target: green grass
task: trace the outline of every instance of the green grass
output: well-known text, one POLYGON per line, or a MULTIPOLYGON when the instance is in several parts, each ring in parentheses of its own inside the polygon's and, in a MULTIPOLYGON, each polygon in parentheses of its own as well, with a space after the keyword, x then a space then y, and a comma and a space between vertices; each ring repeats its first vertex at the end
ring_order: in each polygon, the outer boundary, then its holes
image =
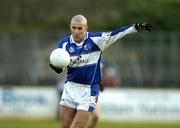
POLYGON ((144 121, 140 122, 124 122, 120 121, 122 122, 101 122, 99 123, 97 128, 180 128, 180 123, 168 122, 169 123, 161 122, 142 122, 144 121))
MULTIPOLYGON (((104 121, 100 121, 97 126, 97 128, 180 128, 180 123, 176 122, 126 122, 120 121, 122 122, 116 122, 104 121)), ((25 120, 15 119, 17 120, 9 119, 11 120, 5 119, 1 119, 0 122, 0 128, 60 128, 60 124, 58 120, 25 120)))
POLYGON ((56 120, 30 120, 14 119, 15 120, 11 119, 9 120, 5 119, 7 120, 0 120, 0 128, 59 128, 59 124, 60 125, 58 121, 56 120))

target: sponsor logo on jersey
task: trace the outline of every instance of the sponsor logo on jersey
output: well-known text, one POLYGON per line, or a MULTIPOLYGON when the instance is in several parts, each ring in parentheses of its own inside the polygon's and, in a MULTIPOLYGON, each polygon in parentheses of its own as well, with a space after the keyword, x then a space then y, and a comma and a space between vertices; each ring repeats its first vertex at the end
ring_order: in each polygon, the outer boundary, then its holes
POLYGON ((72 58, 70 64, 72 66, 76 64, 88 63, 89 59, 80 59, 83 57, 79 56, 77 58, 72 60, 72 58))

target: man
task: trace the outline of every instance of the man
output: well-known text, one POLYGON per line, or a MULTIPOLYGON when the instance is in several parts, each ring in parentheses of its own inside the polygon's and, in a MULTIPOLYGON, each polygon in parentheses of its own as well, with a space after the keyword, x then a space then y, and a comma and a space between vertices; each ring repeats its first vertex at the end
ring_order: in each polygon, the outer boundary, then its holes
MULTIPOLYGON (((84 128, 86 127, 97 102, 99 93, 99 85, 101 82, 101 76, 100 65, 101 55, 103 51, 117 40, 128 34, 137 32, 143 30, 151 31, 151 26, 145 23, 138 23, 134 24, 124 27, 119 28, 110 32, 98 32, 94 33, 88 32, 87 20, 84 16, 80 15, 75 15, 71 20, 70 26, 71 34, 59 41, 58 47, 67 50, 71 57, 71 62, 67 68, 67 80, 66 80, 62 97, 60 104, 60 117, 62 125, 62 128, 84 128)), ((55 72, 60 73, 62 72, 62 69, 57 68, 50 64, 51 67, 55 72)))

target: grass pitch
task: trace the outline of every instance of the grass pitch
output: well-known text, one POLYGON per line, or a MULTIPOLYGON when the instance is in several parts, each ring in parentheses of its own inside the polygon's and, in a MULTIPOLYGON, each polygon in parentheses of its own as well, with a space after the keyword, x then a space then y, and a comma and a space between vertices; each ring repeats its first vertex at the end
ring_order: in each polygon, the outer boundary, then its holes
MULTIPOLYGON (((120 121, 122 122, 116 122, 104 121, 100 121, 97 126, 97 128, 180 128, 180 123, 176 122, 126 122, 120 121)), ((58 120, 31 120, 9 119, 1 119, 0 122, 0 128, 60 128, 60 124, 58 120)))

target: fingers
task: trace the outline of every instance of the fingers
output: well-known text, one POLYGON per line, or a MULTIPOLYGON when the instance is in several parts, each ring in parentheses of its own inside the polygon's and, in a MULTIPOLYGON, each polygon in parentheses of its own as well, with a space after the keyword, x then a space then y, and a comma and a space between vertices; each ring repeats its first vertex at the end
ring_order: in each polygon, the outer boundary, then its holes
POLYGON ((141 29, 146 30, 149 32, 151 32, 152 26, 146 23, 140 23, 140 25, 141 29))
POLYGON ((147 25, 146 27, 147 31, 151 32, 152 28, 152 26, 148 24, 147 25))
POLYGON ((53 66, 50 62, 49 65, 51 68, 53 66))

